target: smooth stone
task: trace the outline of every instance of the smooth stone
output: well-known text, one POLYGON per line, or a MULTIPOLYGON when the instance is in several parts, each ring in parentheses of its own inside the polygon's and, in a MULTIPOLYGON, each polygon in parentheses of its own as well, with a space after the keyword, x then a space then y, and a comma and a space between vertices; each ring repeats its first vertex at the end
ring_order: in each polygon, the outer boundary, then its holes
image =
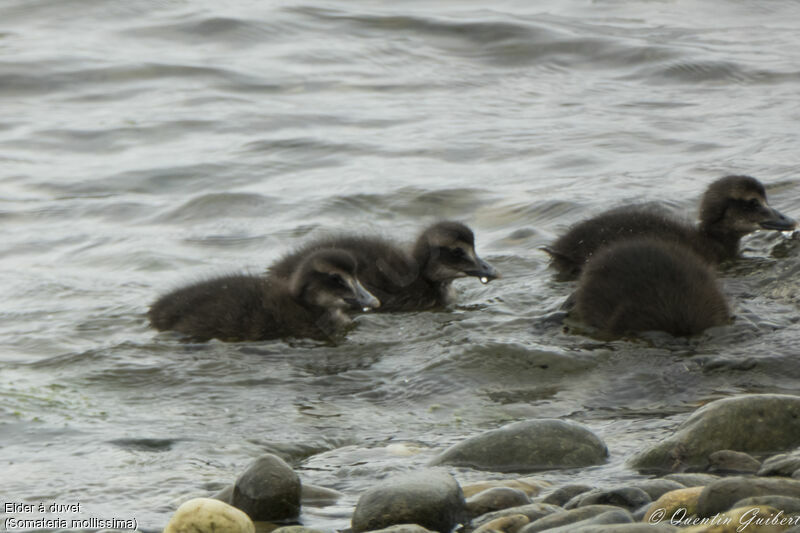
POLYGON ((776 452, 794 448, 800 445, 800 396, 773 394, 752 394, 723 399, 712 402, 699 409, 680 425, 673 436, 634 456, 629 462, 630 466, 640 471, 670 472, 687 468, 707 468, 709 455, 720 450, 732 450, 753 453, 776 452))
POLYGON ((207 498, 196 498, 183 503, 175 512, 164 529, 164 533, 255 533, 255 527, 251 519, 242 511, 217 499, 207 498))
POLYGON ((573 484, 571 485, 566 485, 557 489, 541 500, 542 503, 552 504, 562 506, 577 495, 594 489, 594 487, 587 485, 573 484))
POLYGON ((515 533, 519 532, 521 528, 528 524, 530 521, 526 515, 516 514, 498 518, 486 523, 472 532, 473 533, 515 533))
MULTIPOLYGON (((714 517, 709 524, 702 524, 681 529, 681 533, 783 533, 789 526, 771 525, 759 525, 755 522, 745 525, 748 520, 758 518, 767 519, 778 514, 779 510, 766 506, 759 506, 755 507, 743 507, 727 511, 714 517)), ((783 516, 784 521, 790 519, 783 516)))
POLYGON ((299 478, 289 465, 277 456, 270 454, 266 454, 256 459, 236 481, 233 492, 232 504, 245 512, 255 521, 278 521, 294 519, 299 515, 301 494, 301 483, 299 478))
POLYGON ((732 508, 747 507, 753 507, 765 505, 771 507, 781 510, 786 514, 791 514, 800 513, 800 498, 785 496, 770 495, 766 496, 757 496, 745 498, 736 502, 732 508))
POLYGON ((606 512, 617 510, 617 507, 606 505, 591 505, 553 514, 544 517, 524 527, 520 533, 535 533, 576 523, 597 516, 606 512))
POLYGON ((720 450, 709 455, 708 459, 709 463, 709 470, 713 472, 730 473, 740 473, 747 474, 757 472, 761 466, 760 462, 748 454, 731 450, 720 450))
POLYGON ((527 505, 510 508, 485 514, 472 520, 470 524, 471 528, 477 528, 493 520, 504 517, 519 514, 524 515, 532 522, 551 514, 564 511, 561 507, 553 505, 540 503, 532 503, 527 505))
POLYGON ((419 525, 415 524, 399 524, 378 530, 374 530, 370 533, 431 533, 431 531, 419 525))
POLYGON ((719 476, 711 474, 695 473, 674 473, 663 477, 662 479, 678 482, 686 487, 704 486, 723 478, 719 476))
POLYGON ((789 477, 800 468, 800 449, 789 453, 772 456, 765 460, 756 474, 760 476, 784 476, 789 477))
POLYGON ((487 513, 512 507, 522 506, 531 503, 529 496, 524 492, 520 490, 508 487, 493 487, 478 493, 466 500, 466 506, 468 514, 470 518, 476 517, 487 513))
POLYGON ((702 517, 708 517, 728 510, 738 501, 747 497, 774 495, 796 497, 800 497, 800 481, 787 478, 769 478, 736 476, 719 480, 705 487, 700 496, 698 503, 697 514, 702 517))
POLYGON ((616 508, 583 520, 558 527, 547 530, 550 533, 572 533, 587 527, 592 527, 633 523, 633 519, 630 513, 622 509, 616 508))
POLYGON ((229 504, 231 504, 233 496, 234 485, 231 484, 221 490, 211 497, 212 498, 223 502, 229 504))
POLYGON ((340 499, 344 496, 344 494, 335 490, 323 487, 307 484, 302 484, 301 489, 301 499, 302 505, 305 505, 317 507, 323 507, 335 504, 340 499))
POLYGON ((704 490, 704 486, 697 486, 679 489, 665 493, 650 505, 642 520, 642 521, 650 523, 651 519, 655 513, 663 513, 662 520, 669 522, 673 516, 679 516, 684 513, 687 517, 695 514, 697 509, 697 504, 701 494, 704 490))
POLYGON ((617 507, 623 508, 629 511, 639 508, 653 501, 648 494, 641 489, 629 487, 621 487, 610 489, 594 489, 590 491, 579 494, 569 501, 564 506, 565 509, 572 509, 588 505, 611 505, 617 507))
POLYGON ((577 423, 554 419, 539 419, 513 423, 475 436, 451 447, 433 460, 431 465, 442 465, 465 466, 474 468, 501 472, 510 471, 529 471, 549 469, 583 467, 604 463, 608 455, 608 450, 604 442, 585 427, 577 423))
POLYGON ((671 491, 685 488, 685 485, 671 480, 660 478, 637 481, 636 483, 629 486, 645 491, 650 496, 651 500, 656 500, 666 493, 671 491))
POLYGON ((547 482, 533 478, 521 478, 517 479, 495 480, 489 480, 472 483, 462 486, 462 490, 466 499, 478 493, 491 488, 498 487, 507 487, 523 491, 529 497, 537 495, 544 488, 550 486, 547 482))
POLYGON ((324 533, 319 530, 298 525, 292 525, 290 526, 285 526, 274 529, 269 533, 324 533))
POLYGON ((426 470, 417 472, 390 477, 361 494, 352 517, 352 529, 354 533, 380 529, 399 524, 417 524, 433 531, 448 533, 466 518, 465 502, 461 487, 451 475, 443 471, 426 470))

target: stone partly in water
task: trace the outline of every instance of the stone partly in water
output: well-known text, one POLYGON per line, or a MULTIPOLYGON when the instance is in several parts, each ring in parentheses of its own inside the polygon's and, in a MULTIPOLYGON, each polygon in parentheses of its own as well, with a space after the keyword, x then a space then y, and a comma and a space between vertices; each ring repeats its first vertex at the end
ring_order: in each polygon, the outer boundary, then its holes
POLYGON ((675 471, 689 468, 703 468, 709 466, 708 457, 718 450, 732 450, 751 453, 763 453, 784 451, 800 446, 800 396, 766 394, 762 395, 744 395, 715 401, 698 410, 682 423, 672 437, 637 455, 630 462, 632 467, 641 471, 675 471))
POLYGON ((196 498, 186 502, 177 509, 164 530, 164 533, 255 533, 255 528, 253 522, 244 512, 217 499, 205 498, 196 498))
POLYGON ((485 490, 467 499, 466 502, 467 511, 470 518, 476 517, 487 513, 512 507, 521 506, 532 502, 526 493, 520 490, 508 487, 494 487, 485 490))
POLYGON ((352 529, 354 533, 379 529, 399 524, 416 524, 441 533, 448 533, 457 525, 466 520, 465 500, 460 486, 454 478, 445 472, 432 470, 418 472, 392 477, 369 489, 360 496, 352 518, 352 529))
POLYGON ((719 480, 705 487, 698 500, 697 509, 698 516, 707 517, 728 510, 738 501, 748 497, 776 495, 794 497, 800 497, 800 481, 786 478, 764 478, 742 477, 732 477, 719 480))
POLYGON ((294 519, 299 515, 301 494, 301 482, 296 473, 280 458, 271 454, 267 454, 260 457, 241 474, 234 485, 232 504, 245 512, 255 521, 281 521, 294 519))
POLYGON ((604 463, 608 455, 607 448, 603 441, 586 428, 576 423, 553 419, 543 419, 518 422, 477 435, 451 447, 432 461, 433 465, 445 465, 464 466, 501 472, 515 471, 520 472, 548 469, 584 467, 604 463))

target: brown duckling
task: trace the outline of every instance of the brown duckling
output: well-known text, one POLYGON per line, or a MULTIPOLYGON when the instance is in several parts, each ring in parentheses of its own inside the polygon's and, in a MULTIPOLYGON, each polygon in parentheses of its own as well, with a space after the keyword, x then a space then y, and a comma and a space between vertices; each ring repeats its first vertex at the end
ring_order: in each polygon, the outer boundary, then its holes
POLYGON ((408 311, 442 307, 450 301, 452 289, 451 284, 454 279, 469 276, 479 277, 484 284, 498 277, 496 270, 478 257, 475 251, 473 232, 463 224, 451 221, 443 221, 435 224, 424 230, 409 251, 392 242, 381 238, 355 235, 344 235, 321 239, 308 244, 274 264, 270 269, 270 275, 285 279, 307 255, 320 248, 333 248, 347 250, 358 259, 358 277, 367 289, 381 301, 380 311, 408 311))
POLYGON ((174 330, 197 340, 250 341, 290 337, 329 338, 351 322, 344 310, 348 308, 377 308, 381 303, 362 286, 356 276, 357 264, 355 256, 344 250, 320 249, 304 257, 286 278, 266 277, 241 274, 228 275, 193 284, 173 291, 159 298, 151 307, 148 314, 152 326, 160 330, 174 330))
POLYGON ((712 268, 692 250, 680 244, 656 238, 640 238, 618 241, 603 248, 586 264, 580 277, 574 297, 574 307, 571 312, 581 321, 611 335, 647 331, 664 331, 677 336, 689 336, 698 334, 708 328, 726 324, 731 320, 728 304, 718 285, 712 268))
POLYGON ((764 187, 758 180, 748 176, 727 176, 712 183, 705 192, 700 207, 700 221, 697 227, 657 210, 642 206, 630 206, 611 210, 577 224, 548 247, 543 248, 551 255, 551 265, 558 270, 560 279, 575 279, 589 259, 604 246, 622 239, 650 236, 681 243, 691 248, 705 260, 713 264, 738 256, 741 237, 759 229, 786 231, 794 229, 797 223, 769 206, 764 187))

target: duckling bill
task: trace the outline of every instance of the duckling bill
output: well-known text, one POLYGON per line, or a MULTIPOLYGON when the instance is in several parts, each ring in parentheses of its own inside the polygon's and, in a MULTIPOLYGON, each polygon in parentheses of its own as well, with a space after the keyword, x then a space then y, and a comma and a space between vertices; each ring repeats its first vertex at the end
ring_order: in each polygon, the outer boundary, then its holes
POLYGON ((317 339, 328 339, 347 327, 351 321, 344 310, 378 308, 380 303, 359 281, 356 275, 357 265, 355 257, 346 251, 323 249, 310 254, 301 261, 288 279, 238 274, 224 276, 182 287, 159 298, 151 307, 148 314, 152 326, 160 330, 174 330, 200 342, 214 338, 226 341, 252 341, 291 337, 305 337, 317 339))
POLYGON ((561 279, 576 279, 589 259, 603 247, 618 241, 646 236, 681 243, 689 247, 703 259, 713 265, 738 256, 740 241, 745 235, 760 229, 780 231, 788 231, 796 228, 796 222, 768 205, 764 185, 751 176, 733 175, 718 179, 709 186, 704 194, 700 208, 700 222, 696 227, 678 219, 642 206, 629 206, 612 210, 579 223, 545 249, 551 256, 551 265, 558 271, 561 279))
POLYGON ((664 331, 676 336, 689 336, 696 335, 711 327, 727 324, 731 318, 728 304, 717 283, 711 267, 690 249, 680 244, 652 238, 638 238, 614 243, 600 250, 587 264, 580 277, 574 297, 574 307, 571 312, 576 318, 606 334, 617 336, 627 333, 649 331, 664 331))
POLYGON ((358 265, 358 277, 367 289, 381 301, 380 311, 406 311, 427 309, 445 306, 452 298, 452 280, 463 277, 478 277, 484 284, 498 277, 497 270, 476 254, 474 234, 466 225, 452 221, 443 221, 428 227, 408 249, 382 238, 356 235, 342 235, 313 241, 279 261, 269 269, 272 277, 287 279, 306 255, 320 248, 334 248, 348 251, 356 257, 358 265))

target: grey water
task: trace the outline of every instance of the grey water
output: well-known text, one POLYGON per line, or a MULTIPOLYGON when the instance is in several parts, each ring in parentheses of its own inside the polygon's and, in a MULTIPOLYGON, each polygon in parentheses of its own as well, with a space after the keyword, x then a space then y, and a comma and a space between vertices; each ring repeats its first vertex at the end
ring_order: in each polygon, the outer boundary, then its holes
MULTIPOLYGON (((420 468, 451 443, 511 421, 554 416, 586 424, 610 445, 608 464, 578 472, 543 472, 541 479, 606 484, 637 477, 624 462, 635 451, 663 438, 690 411, 711 400, 741 393, 800 393, 800 238, 763 232, 745 239, 743 259, 722 268, 720 275, 737 314, 734 323, 689 340, 659 336, 601 341, 564 322, 559 309, 574 285, 556 281, 540 247, 586 216, 626 203, 658 201, 690 218, 707 183, 728 173, 750 173, 765 182, 772 206, 800 218, 800 4, 794 0, 716 0, 366 1, 4 0, 0 5, 0 473, 0 500, 82 505, 83 517, 135 519, 143 530, 158 530, 181 501, 221 490, 259 454, 276 450, 288 457, 304 482, 340 490, 346 497, 333 507, 305 507, 302 522, 326 530, 346 527, 358 494, 392 472, 420 468), (424 225, 442 218, 459 219, 475 229, 478 253, 504 275, 486 286, 473 279, 457 280, 457 304, 444 311, 361 316, 345 342, 187 343, 147 327, 146 308, 160 294, 185 283, 228 272, 259 272, 305 239, 341 231, 371 232, 410 242, 424 225)), ((454 468, 460 482, 502 476, 454 468)))

